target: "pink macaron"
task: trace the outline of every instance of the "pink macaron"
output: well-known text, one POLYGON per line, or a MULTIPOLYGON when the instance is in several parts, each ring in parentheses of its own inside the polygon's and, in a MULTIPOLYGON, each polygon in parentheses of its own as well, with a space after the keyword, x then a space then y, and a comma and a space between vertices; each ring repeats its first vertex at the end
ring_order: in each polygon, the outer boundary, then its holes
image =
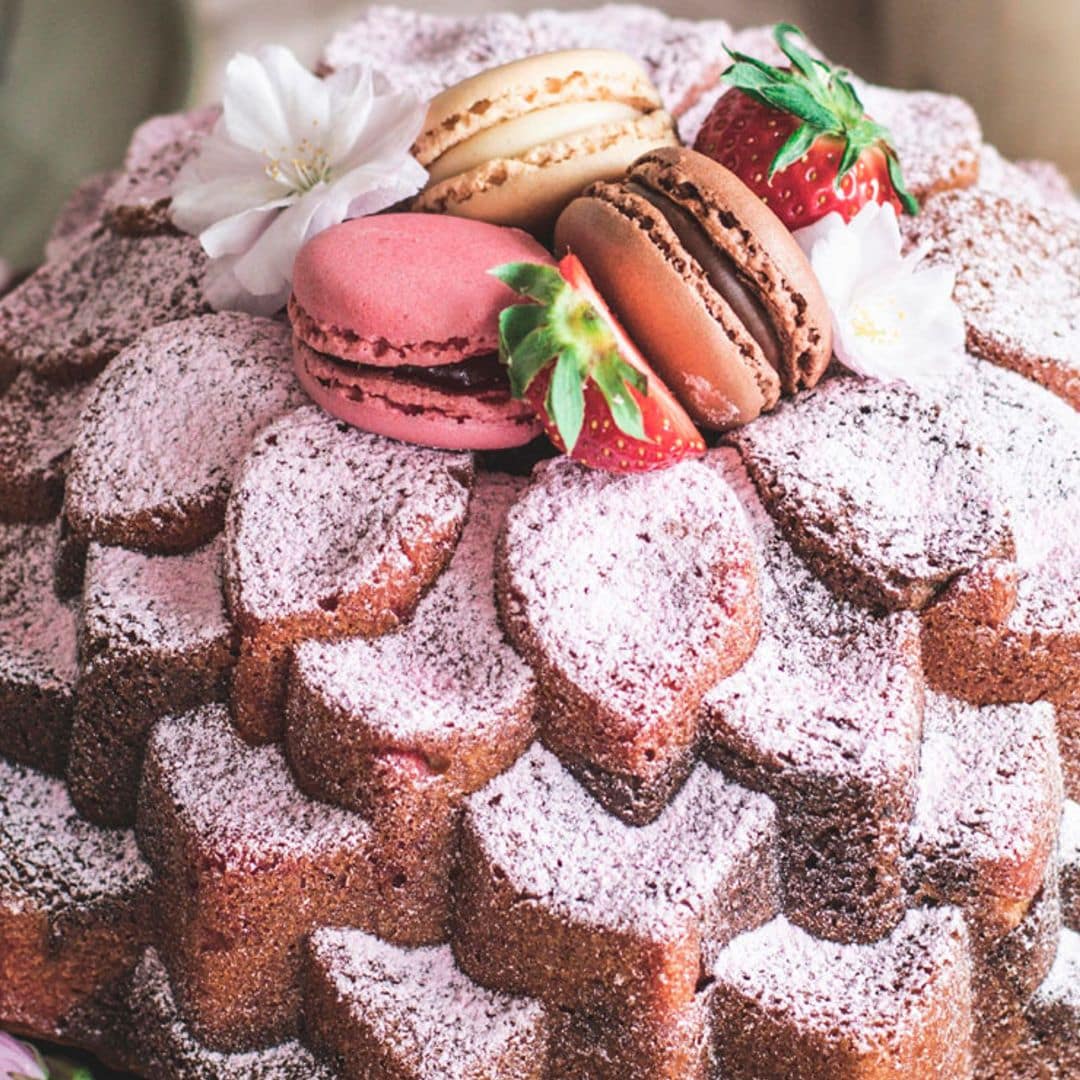
POLYGON ((310 396, 330 414, 359 428, 405 441, 451 449, 494 450, 524 445, 542 431, 528 405, 511 397, 507 375, 498 358, 498 314, 518 298, 489 272, 494 266, 517 261, 553 263, 551 255, 527 234, 518 230, 452 216, 405 213, 355 219, 323 231, 303 247, 295 260, 289 313, 293 328, 294 360, 299 379, 310 396))

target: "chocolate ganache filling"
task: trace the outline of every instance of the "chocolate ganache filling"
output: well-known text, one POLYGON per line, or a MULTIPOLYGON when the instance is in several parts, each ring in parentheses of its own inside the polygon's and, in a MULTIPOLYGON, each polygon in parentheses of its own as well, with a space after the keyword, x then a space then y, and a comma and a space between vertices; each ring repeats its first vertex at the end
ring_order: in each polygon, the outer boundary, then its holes
POLYGON ((509 396, 509 383, 506 369, 501 363, 497 354, 491 353, 471 357, 456 363, 432 366, 406 365, 383 367, 358 364, 322 353, 325 359, 344 373, 354 375, 367 373, 384 377, 389 376, 449 393, 476 394, 502 390, 509 396))
POLYGON ((722 249, 718 248, 691 214, 665 195, 653 190, 632 179, 627 185, 628 190, 645 199, 661 213, 673 230, 684 248, 703 269, 711 285, 723 298, 761 349, 770 365, 778 371, 782 369, 783 350, 771 319, 758 298, 744 283, 733 260, 722 249))

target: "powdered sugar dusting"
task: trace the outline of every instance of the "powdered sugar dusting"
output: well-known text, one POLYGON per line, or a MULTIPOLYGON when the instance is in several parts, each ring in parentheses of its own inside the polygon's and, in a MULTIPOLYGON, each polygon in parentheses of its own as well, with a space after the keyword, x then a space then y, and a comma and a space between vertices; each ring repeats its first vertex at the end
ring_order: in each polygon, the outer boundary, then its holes
POLYGON ((733 869, 752 851, 771 848, 775 841, 775 812, 770 800, 725 781, 720 775, 700 765, 658 819, 642 827, 630 826, 605 812, 549 752, 536 744, 507 772, 469 799, 469 826, 480 839, 489 861, 504 872, 515 890, 562 917, 598 927, 667 939, 703 916, 716 896, 722 896, 733 869))
POLYGON ((62 491, 65 459, 73 444, 79 415, 88 395, 87 387, 51 387, 38 380, 29 372, 21 372, 0 400, 0 491, 9 488, 27 491, 44 488, 51 494, 54 489, 58 498, 55 504, 39 507, 46 517, 58 510, 59 496, 62 491))
MULTIPOLYGON (((686 461, 671 469, 628 477, 587 469, 563 457, 537 466, 532 486, 508 517, 505 538, 505 562, 513 606, 527 627, 526 634, 548 663, 592 699, 621 716, 635 716, 642 729, 668 715, 685 690, 687 674, 715 667, 717 648, 726 649, 739 630, 731 622, 756 609, 754 558, 745 516, 720 473, 700 461, 686 461)), ((752 642, 757 625, 742 628, 744 642, 752 642)))
POLYGON ((408 949, 396 947, 359 931, 329 929, 317 931, 310 940, 314 962, 326 972, 355 1022, 369 1030, 388 1055, 419 1080, 463 1080, 490 1075, 508 1050, 516 1044, 539 1041, 541 1050, 544 1034, 544 1013, 539 1003, 490 991, 476 985, 457 969, 449 946, 408 949))
POLYGON ((329 41, 320 63, 324 69, 337 69, 364 59, 379 65, 397 87, 409 87, 425 99, 480 71, 534 54, 572 48, 605 48, 625 51, 641 60, 659 89, 666 108, 677 115, 693 105, 701 94, 712 86, 726 62, 722 46, 731 29, 720 19, 697 21, 669 18, 656 10, 634 5, 608 5, 581 12, 535 11, 523 16, 502 13, 467 16, 435 15, 375 5, 329 41))
POLYGON ((765 1014, 832 1041, 840 1039, 860 1053, 872 1053, 917 1036, 932 1014, 941 1007, 942 985, 967 981, 966 933, 960 913, 951 907, 933 910, 913 909, 887 938, 871 945, 841 944, 816 939, 781 917, 735 940, 720 956, 713 970, 717 981, 734 994, 751 1002, 765 1014))
POLYGON ((495 611, 493 569, 496 536, 508 509, 524 487, 523 480, 488 474, 479 478, 470 506, 469 520, 449 565, 418 605, 409 624, 399 632, 370 640, 358 638, 335 643, 308 642, 296 649, 296 669, 309 686, 316 687, 328 706, 361 718, 373 737, 398 746, 420 737, 428 745, 468 738, 494 737, 500 718, 531 696, 533 683, 530 670, 504 640, 495 611))
POLYGON ((111 536, 113 529, 136 516, 149 517, 178 530, 188 515, 204 515, 215 505, 219 524, 233 475, 256 433, 272 420, 306 400, 292 371, 290 331, 281 323, 237 313, 224 313, 172 323, 149 331, 121 354, 98 382, 82 417, 69 473, 68 514, 82 533, 111 536))
MULTIPOLYGON (((1061 861, 1064 873, 1076 881, 1077 886, 1080 887, 1080 803, 1067 798, 1064 803, 1060 837, 1061 861)), ((1075 899, 1080 905, 1080 893, 1075 899)))
POLYGON ((156 231, 170 226, 168 210, 171 203, 173 184, 182 167, 198 153, 204 134, 211 128, 216 111, 200 111, 196 116, 197 121, 210 121, 205 124, 195 123, 190 127, 180 129, 172 139, 152 147, 147 138, 138 148, 131 166, 117 178, 104 194, 101 206, 111 225, 122 232, 139 233, 156 231))
POLYGON ((100 224, 102 218, 104 196, 120 176, 119 172, 110 171, 93 174, 82 181, 68 198, 54 222, 45 246, 45 259, 51 261, 61 257, 77 239, 100 224))
POLYGON ((1013 200, 1037 209, 1043 208, 1067 214, 1080 219, 1080 199, 1076 198, 1066 177, 1050 162, 1036 161, 1012 162, 1003 157, 995 147, 985 143, 981 151, 978 190, 1013 200))
POLYGON ((355 590, 379 575, 398 577, 411 574, 410 550, 430 535, 451 536, 466 516, 473 470, 471 456, 407 445, 358 431, 331 419, 315 407, 304 407, 279 420, 260 435, 240 471, 229 506, 227 525, 227 569, 232 607, 260 620, 289 615, 355 590))
POLYGON ((843 596, 889 607, 922 607, 945 582, 1007 545, 1006 515, 981 474, 979 455, 959 414, 899 383, 885 384, 845 376, 831 379, 733 435, 768 506, 790 541, 843 596))
POLYGON ((221 581, 222 544, 218 541, 185 556, 148 556, 121 548, 91 545, 86 564, 79 651, 84 665, 103 647, 114 653, 141 653, 147 650, 182 655, 202 645, 228 638, 231 631, 225 613, 221 581))
POLYGON ((0 525, 0 682, 68 695, 73 693, 77 674, 74 612, 56 597, 53 586, 53 575, 59 536, 57 523, 43 525, 0 525))
POLYGON ((143 168, 164 148, 194 132, 209 132, 221 114, 220 106, 212 105, 181 112, 155 115, 142 122, 134 131, 125 154, 124 169, 128 172, 135 172, 143 168))
POLYGON ((955 296, 967 322, 969 350, 1000 364, 1022 371, 1080 407, 1080 219, 980 191, 948 193, 928 201, 921 214, 905 223, 908 244, 927 246, 929 262, 952 264, 957 272, 955 296))
POLYGON ((53 916, 76 909, 90 910, 106 904, 128 902, 149 885, 150 869, 140 856, 132 831, 99 829, 80 818, 70 800, 63 782, 0 759, 0 904, 22 910, 37 906, 53 916))
POLYGON ((1080 631, 1080 552, 1075 541, 1080 534, 1080 415, 1055 396, 1016 374, 973 359, 966 364, 944 393, 949 407, 966 418, 972 438, 979 450, 981 470, 1001 502, 1008 506, 1020 575, 1016 605, 1008 624, 1017 629, 1075 633, 1080 631))
POLYGON ((81 236, 62 256, 46 264, 0 301, 0 362, 6 359, 46 377, 61 380, 87 379, 98 372, 111 357, 152 326, 210 310, 202 290, 207 260, 197 239, 186 236, 165 235, 143 238, 122 237, 100 228, 81 236))
POLYGON ((297 789, 281 749, 275 746, 252 748, 237 736, 224 706, 208 706, 185 715, 163 719, 153 731, 147 755, 183 823, 199 838, 200 846, 212 848, 223 861, 239 872, 255 872, 274 858, 324 854, 347 846, 355 851, 369 842, 370 827, 360 816, 309 799, 297 789))
POLYGON ((1065 928, 1061 934, 1057 955, 1051 971, 1035 993, 1029 1005, 1029 1011, 1044 1009, 1057 1010, 1068 1009, 1073 1017, 1073 1026, 1080 1022, 1080 933, 1065 928))
POLYGON ((724 742, 748 759, 776 768, 804 770, 816 776, 861 777, 872 785, 891 784, 914 773, 914 755, 921 724, 921 680, 917 619, 908 612, 882 618, 834 598, 781 538, 734 451, 722 449, 710 458, 737 494, 751 523, 760 555, 761 572, 762 636, 754 653, 741 670, 717 685, 705 698, 704 707, 724 742))
POLYGON ((716 82, 729 61, 723 45, 732 35, 731 26, 721 19, 690 20, 670 17, 653 8, 629 4, 609 4, 594 9, 570 13, 547 10, 534 11, 524 18, 535 53, 571 48, 601 48, 619 50, 635 56, 643 63, 659 91, 666 109, 677 117, 693 106, 716 82))
POLYGON ((235 1053, 225 1053, 208 1049, 189 1030, 178 1010, 166 971, 155 949, 149 948, 134 971, 129 994, 129 1004, 134 1018, 133 1037, 145 1065, 154 1066, 162 1076, 182 1075, 187 1080, 334 1080, 336 1072, 315 1058, 309 1050, 294 1039, 271 1048, 235 1053))
POLYGON ((927 881, 936 894, 962 903, 973 902, 986 892, 1019 900, 1031 898, 1042 879, 1057 836, 1062 794, 1053 709, 1048 703, 976 707, 928 692, 917 805, 908 836, 910 871, 916 887, 927 881))
POLYGON ((868 114, 890 130, 908 189, 921 199, 937 191, 970 185, 977 178, 982 135, 977 115, 970 105, 959 97, 927 91, 908 91, 861 83, 857 86, 868 114))

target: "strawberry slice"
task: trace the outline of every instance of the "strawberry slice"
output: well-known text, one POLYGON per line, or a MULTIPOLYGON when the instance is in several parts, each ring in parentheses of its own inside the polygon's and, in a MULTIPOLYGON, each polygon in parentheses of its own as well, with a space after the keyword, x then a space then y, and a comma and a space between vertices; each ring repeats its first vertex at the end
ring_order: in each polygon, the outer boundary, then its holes
POLYGON ((728 51, 734 62, 722 77, 733 89, 720 96, 697 137, 694 149, 715 159, 735 174, 769 206, 792 231, 807 226, 834 210, 849 221, 867 202, 891 203, 898 212, 918 213, 918 203, 907 190, 889 130, 868 117, 847 72, 812 57, 790 39, 803 34, 794 26, 780 23, 773 34, 778 45, 791 63, 790 68, 777 68, 742 53, 728 51))
POLYGON ((530 403, 556 447, 587 466, 626 474, 668 467, 685 458, 703 453, 706 444, 688 416, 636 349, 597 292, 579 259, 570 253, 560 261, 558 268, 528 263, 505 264, 490 272, 519 294, 534 302, 507 307, 500 315, 500 357, 507 366, 513 395, 530 403))

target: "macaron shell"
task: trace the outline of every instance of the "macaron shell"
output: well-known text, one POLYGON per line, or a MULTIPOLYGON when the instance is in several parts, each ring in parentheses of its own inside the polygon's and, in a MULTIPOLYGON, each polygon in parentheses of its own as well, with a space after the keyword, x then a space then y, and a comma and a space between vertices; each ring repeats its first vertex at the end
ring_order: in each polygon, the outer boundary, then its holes
POLYGON ((673 123, 668 113, 657 111, 628 122, 598 127, 561 141, 543 144, 516 158, 497 159, 424 190, 414 202, 413 208, 505 225, 511 225, 547 236, 562 209, 590 183, 622 176, 630 164, 642 154, 659 147, 678 144, 673 123))
POLYGON ((355 219, 323 231, 301 248, 294 265, 290 312, 296 330, 316 351, 374 366, 435 366, 498 350, 498 316, 503 308, 515 302, 516 295, 488 272, 503 263, 522 261, 554 264, 550 254, 525 232, 444 215, 390 214, 355 219))
POLYGON ((720 430, 746 423, 776 404, 780 390, 779 378, 730 313, 708 302, 707 283, 695 279, 674 235, 655 211, 632 217, 604 199, 590 195, 573 200, 558 220, 555 234, 556 250, 577 253, 595 284, 647 360, 699 425, 720 430), (689 373, 684 359, 693 354, 696 368, 709 370, 708 379, 689 373))
POLYGON ((552 106, 585 101, 620 101, 647 112, 661 108, 660 96, 642 65, 630 55, 612 50, 580 49, 540 54, 484 71, 442 92, 431 101, 422 132, 414 144, 413 152, 422 165, 428 165, 450 148, 502 122, 552 106))
POLYGON ((524 446, 544 430, 527 404, 509 397, 449 393, 377 371, 348 371, 322 356, 294 335, 293 347, 294 365, 299 382, 312 399, 330 415, 360 429, 403 441, 444 449, 465 450, 498 450, 524 446))
POLYGON ((614 101, 586 101, 554 106, 508 120, 488 128, 450 149, 429 166, 429 186, 481 166, 491 160, 517 157, 544 143, 558 142, 594 128, 635 120, 643 114, 631 105, 614 101))
POLYGON ((815 385, 829 364, 832 353, 831 314, 817 278, 793 235, 779 218, 729 170, 704 155, 685 148, 664 148, 646 154, 630 169, 630 178, 664 195, 690 213, 718 249, 725 253, 755 287, 757 298, 771 316, 772 325, 785 344, 785 362, 779 376, 785 394, 815 385))

